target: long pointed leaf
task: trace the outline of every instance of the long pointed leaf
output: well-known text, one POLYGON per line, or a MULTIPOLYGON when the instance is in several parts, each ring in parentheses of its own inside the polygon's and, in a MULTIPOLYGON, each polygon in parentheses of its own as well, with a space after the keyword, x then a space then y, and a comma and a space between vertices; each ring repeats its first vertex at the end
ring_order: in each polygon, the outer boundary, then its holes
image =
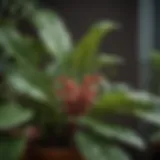
POLYGON ((98 69, 104 66, 109 67, 110 66, 114 66, 118 65, 123 64, 124 60, 123 62, 123 59, 118 56, 112 54, 108 54, 104 53, 102 54, 100 54, 97 58, 97 63, 94 65, 98 65, 96 67, 96 69, 98 69))
POLYGON ((146 146, 145 145, 141 138, 133 131, 132 130, 120 127, 108 125, 109 124, 104 124, 96 121, 89 118, 85 118, 81 120, 80 119, 80 123, 91 129, 96 133, 106 138, 111 139, 117 140, 121 142, 129 145, 132 146, 142 149, 146 146))
POLYGON ((160 113, 158 112, 144 112, 140 111, 142 112, 138 111, 140 112, 137 111, 136 115, 140 118, 154 125, 157 125, 159 128, 160 124, 160 113))
POLYGON ((126 154, 125 153, 122 149, 121 149, 117 147, 113 146, 109 146, 109 144, 106 148, 106 152, 108 152, 108 156, 109 158, 107 159, 112 160, 128 160, 131 158, 126 154))
POLYGON ((20 34, 14 27, 10 27, 6 26, 0 28, 0 45, 4 48, 6 52, 12 55, 16 60, 22 64, 32 65, 37 67, 40 61, 41 56, 40 52, 36 52, 36 49, 35 51, 31 42, 33 41, 28 41, 28 39, 26 39, 20 35, 20 34))
POLYGON ((17 105, 13 105, 9 104, 6 106, 1 106, 0 109, 0 130, 6 130, 12 128, 17 127, 31 120, 32 116, 33 116, 33 112, 31 110, 23 108, 23 107, 17 105))
MULTIPOLYGON (((16 59, 16 63, 19 68, 21 71, 21 76, 22 74, 24 79, 24 76, 27 80, 31 80, 31 82, 37 85, 39 85, 38 87, 44 88, 44 86, 50 85, 51 81, 47 75, 39 70, 41 58, 42 58, 41 52, 34 48, 35 42, 33 44, 33 41, 28 39, 26 39, 19 34, 15 29, 11 27, 9 28, 5 27, 7 28, 2 27, 4 28, 0 28, 0 45, 2 45, 6 51, 8 53, 12 54, 12 57, 16 59)), ((8 70, 9 74, 10 77, 10 72, 14 72, 10 70, 9 71, 8 70)), ((11 76, 13 75, 12 73, 11 76)))
POLYGON ((17 73, 10 73, 12 74, 8 75, 8 84, 12 86, 13 89, 15 89, 15 91, 21 94, 25 94, 28 95, 33 98, 41 101, 46 101, 48 97, 47 97, 45 90, 41 89, 44 87, 42 86, 37 85, 37 83, 33 83, 32 81, 27 81, 27 79, 21 75, 17 73))
POLYGON ((101 41, 106 34, 109 33, 117 27, 114 23, 103 21, 92 26, 92 27, 89 31, 80 41, 74 51, 72 57, 73 55, 72 62, 72 68, 73 68, 75 73, 78 72, 78 73, 89 72, 93 71, 94 66, 96 61, 96 57, 95 54, 97 54, 99 47, 101 41))
POLYGON ((87 160, 95 160, 100 159, 104 160, 108 157, 104 157, 102 149, 100 145, 96 144, 96 142, 90 139, 88 135, 87 137, 86 135, 82 133, 78 133, 75 138, 76 143, 79 149, 82 154, 86 159, 87 160))
MULTIPOLYGON (((149 111, 152 110, 155 102, 154 102, 152 97, 151 96, 147 94, 147 95, 140 92, 136 92, 131 90, 118 91, 114 90, 116 91, 112 91, 105 93, 97 99, 97 102, 95 103, 95 107, 93 111, 95 114, 97 111, 97 114, 100 113, 104 114, 109 111, 112 111, 120 113, 128 113, 135 114, 136 111, 139 110, 149 111)), ((154 100, 156 100, 155 97, 154 100)))
POLYGON ((87 160, 98 160, 96 159, 105 160, 129 160, 129 157, 119 148, 112 145, 109 145, 106 140, 106 142, 98 140, 95 136, 89 135, 85 133, 81 132, 78 132, 75 138, 76 144, 77 145, 79 149, 82 154, 86 159, 87 160))
POLYGON ((58 15, 54 12, 52 12, 48 10, 38 10, 34 12, 32 19, 33 24, 35 25, 38 31, 38 33, 41 39, 51 54, 52 55, 59 59, 63 58, 63 55, 67 53, 71 52, 72 48, 72 43, 71 38, 64 24, 58 15))

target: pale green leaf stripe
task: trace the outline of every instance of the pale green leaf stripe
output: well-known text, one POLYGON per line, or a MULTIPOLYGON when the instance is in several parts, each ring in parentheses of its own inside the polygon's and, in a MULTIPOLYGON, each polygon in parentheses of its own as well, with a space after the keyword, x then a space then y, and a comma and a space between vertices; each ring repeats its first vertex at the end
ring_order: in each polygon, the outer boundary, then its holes
POLYGON ((157 112, 147 112, 149 113, 145 112, 142 112, 138 111, 140 112, 137 111, 136 115, 142 119, 152 124, 154 124, 158 126, 160 126, 160 115, 159 111, 157 112))

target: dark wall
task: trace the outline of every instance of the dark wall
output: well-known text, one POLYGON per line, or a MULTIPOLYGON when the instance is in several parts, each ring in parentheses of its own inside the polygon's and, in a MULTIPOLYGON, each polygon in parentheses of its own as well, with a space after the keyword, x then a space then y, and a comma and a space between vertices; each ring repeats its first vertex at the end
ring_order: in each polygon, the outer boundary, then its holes
POLYGON ((90 25, 96 21, 105 19, 112 20, 121 24, 122 28, 118 31, 112 34, 106 39, 102 45, 101 50, 110 53, 115 53, 125 58, 126 60, 126 65, 121 68, 117 79, 121 81, 126 81, 132 84, 136 85, 137 83, 137 26, 137 0, 130 1, 126 0, 69 0, 55 0, 53 1, 47 1, 43 2, 46 6, 56 10, 64 19, 68 27, 73 35, 75 41, 79 39, 87 30, 90 25))

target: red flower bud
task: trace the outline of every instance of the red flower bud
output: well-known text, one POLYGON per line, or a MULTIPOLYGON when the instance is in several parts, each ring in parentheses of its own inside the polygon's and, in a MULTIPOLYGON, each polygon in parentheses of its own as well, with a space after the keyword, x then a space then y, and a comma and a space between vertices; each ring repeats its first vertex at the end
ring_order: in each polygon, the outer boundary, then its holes
POLYGON ((64 108, 64 112, 71 116, 78 116, 87 113, 93 101, 96 96, 98 89, 97 87, 98 83, 99 82, 101 77, 99 76, 85 76, 83 81, 82 85, 78 85, 74 80, 64 77, 60 79, 60 83, 61 83, 63 87, 62 89, 58 91, 58 96, 63 100, 65 105, 64 108))

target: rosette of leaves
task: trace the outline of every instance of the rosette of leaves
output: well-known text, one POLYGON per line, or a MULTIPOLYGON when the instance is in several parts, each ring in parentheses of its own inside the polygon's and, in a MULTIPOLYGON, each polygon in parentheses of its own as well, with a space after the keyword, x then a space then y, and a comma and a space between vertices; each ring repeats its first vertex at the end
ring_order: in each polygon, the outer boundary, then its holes
MULTIPOLYGON (((74 48, 73 43, 69 34, 63 22, 56 13, 46 10, 41 9, 32 12, 32 17, 29 17, 36 28, 40 40, 39 49, 43 45, 46 50, 37 51, 37 47, 33 47, 35 43, 35 40, 30 40, 26 37, 22 36, 14 26, 10 26, 2 25, 0 28, 0 44, 7 53, 15 58, 15 62, 11 70, 8 71, 6 77, 8 83, 13 89, 16 94, 20 104, 30 105, 28 107, 34 109, 37 114, 35 118, 40 123, 43 125, 48 122, 56 123, 60 125, 59 121, 65 118, 59 113, 60 105, 61 105, 51 87, 54 81, 61 75, 72 77, 79 81, 81 81, 85 75, 97 72, 104 64, 107 65, 108 61, 108 55, 103 55, 103 59, 98 53, 100 43, 104 36, 117 28, 116 24, 107 21, 103 21, 95 24, 91 27, 87 33, 74 48), (40 66, 41 61, 43 60, 44 54, 50 56, 50 60, 42 69, 40 66), (24 97, 26 98, 24 102, 24 97)), ((104 159, 117 160, 121 159, 124 160, 128 160, 129 158, 121 148, 117 145, 116 141, 141 149, 145 149, 145 142, 140 138, 136 132, 118 125, 112 125, 99 119, 97 120, 95 113, 107 113, 110 111, 115 112, 123 112, 129 114, 131 113, 144 119, 151 121, 147 116, 153 105, 153 100, 144 99, 143 95, 136 96, 139 92, 131 90, 114 89, 109 91, 103 90, 98 97, 92 112, 88 116, 84 117, 77 121, 80 127, 75 136, 75 141, 77 146, 86 159, 91 160, 104 159)), ((112 61, 113 64, 120 61, 116 60, 112 61)), ((111 61, 109 61, 110 66, 111 61)))

